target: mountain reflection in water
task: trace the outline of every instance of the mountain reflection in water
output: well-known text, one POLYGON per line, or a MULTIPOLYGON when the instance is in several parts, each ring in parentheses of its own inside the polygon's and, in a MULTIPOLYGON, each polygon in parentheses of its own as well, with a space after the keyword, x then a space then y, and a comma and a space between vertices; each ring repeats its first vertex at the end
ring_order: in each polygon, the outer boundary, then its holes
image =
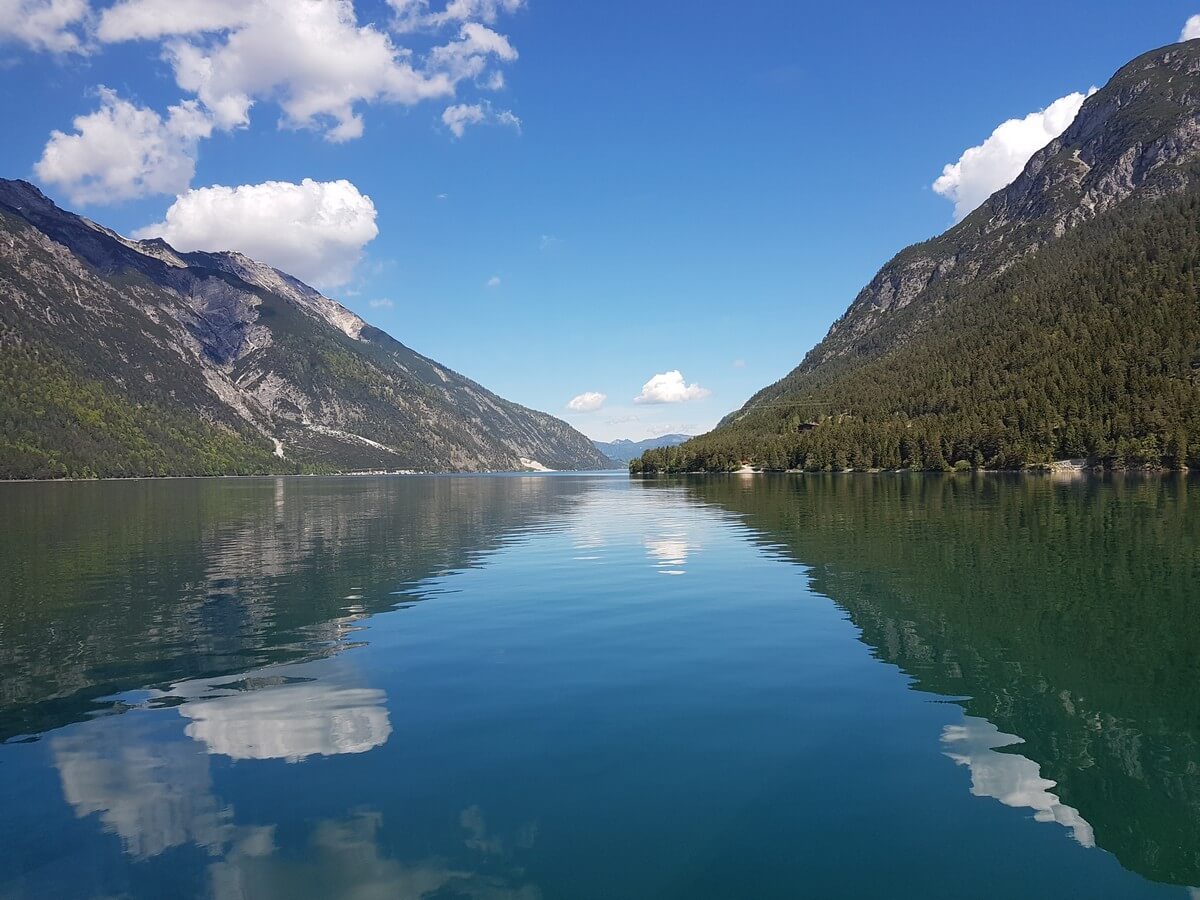
POLYGON ((1083 846, 1098 845, 1115 854, 1124 865, 1156 881, 1200 886, 1200 531, 1200 482, 1183 477, 1118 476, 1064 480, 1032 476, 809 476, 685 479, 675 484, 645 481, 645 489, 683 489, 694 501, 736 513, 768 547, 810 567, 813 587, 843 607, 877 655, 913 677, 915 688, 965 700, 966 724, 946 731, 946 752, 970 760, 974 792, 1037 810, 1037 818, 1061 822, 1083 846), (996 740, 1021 742, 1018 757, 1008 744, 979 768, 978 746, 996 740), (992 779, 1014 779, 1013 794, 992 779))
POLYGON ((1003 896, 1185 896, 1200 879, 1200 710, 1194 688, 1200 667, 1200 515, 1187 480, 805 475, 631 481, 610 477, 282 479, 0 486, 8 515, 0 518, 0 804, 0 896, 406 897, 535 900, 543 896, 856 896, 888 886, 899 897, 958 897, 969 878, 1003 896))

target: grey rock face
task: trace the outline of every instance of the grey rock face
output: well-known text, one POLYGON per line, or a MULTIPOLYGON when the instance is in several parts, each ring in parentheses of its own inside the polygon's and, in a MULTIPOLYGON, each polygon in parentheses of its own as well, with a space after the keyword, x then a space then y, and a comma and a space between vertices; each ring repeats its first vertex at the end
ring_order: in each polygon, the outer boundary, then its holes
POLYGON ((879 355, 938 313, 939 287, 1002 273, 1016 261, 1093 217, 1129 199, 1156 198, 1181 190, 1196 179, 1200 164, 1200 41, 1190 41, 1145 53, 1119 70, 1105 87, 1086 100, 1072 126, 1030 159, 1020 176, 943 235, 904 250, 882 268, 792 374, 753 397, 747 406, 774 398, 789 389, 790 380, 844 358, 879 355), (896 333, 881 337, 880 330, 897 312, 911 307, 916 311, 896 333))
POLYGON ((118 386, 132 401, 178 406, 203 420, 271 442, 287 461, 342 470, 459 471, 602 468, 608 463, 586 437, 554 417, 514 404, 400 343, 339 304, 287 274, 236 253, 179 253, 161 240, 134 242, 58 207, 26 182, 0 180, 0 340, 51 346, 73 361, 82 375, 118 386))

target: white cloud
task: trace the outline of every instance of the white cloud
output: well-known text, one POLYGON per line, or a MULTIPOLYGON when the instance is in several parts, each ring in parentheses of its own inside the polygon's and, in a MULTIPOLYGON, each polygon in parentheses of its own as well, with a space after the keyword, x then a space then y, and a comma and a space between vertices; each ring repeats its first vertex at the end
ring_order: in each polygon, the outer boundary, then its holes
POLYGON ((387 298, 378 298, 368 301, 368 305, 372 308, 391 308, 395 305, 392 300, 387 298))
POLYGON ((481 105, 458 104, 445 109, 442 115, 442 121, 456 137, 462 137, 468 125, 482 122, 486 116, 481 105))
POLYGON ((22 43, 35 50, 60 53, 83 51, 83 43, 77 29, 84 23, 90 12, 87 0, 0 0, 0 42, 12 40, 22 43))
MULTIPOLYGON (((162 112, 136 106, 101 86, 101 109, 75 119, 76 134, 53 131, 36 171, 43 180, 64 186, 74 202, 116 201, 159 193, 180 193, 188 189, 195 170, 196 144, 214 131, 247 127, 255 105, 271 101, 282 111, 280 126, 317 130, 333 143, 356 139, 364 133, 363 106, 377 102, 410 106, 436 98, 453 104, 459 85, 472 81, 477 88, 499 90, 505 83, 498 66, 516 61, 519 55, 506 36, 487 26, 524 5, 523 0, 452 0, 435 12, 425 0, 390 0, 399 20, 407 18, 426 30, 455 29, 452 40, 422 34, 414 46, 402 46, 385 29, 359 22, 353 0, 118 0, 93 12, 87 0, 0 0, 0 43, 13 39, 38 50, 90 52, 106 44, 145 40, 171 65, 177 83, 190 97, 162 112)), ((520 119, 509 110, 494 110, 488 102, 454 104, 441 117, 453 134, 461 137, 468 125, 485 121, 520 129, 520 119)))
POLYGON ((1030 158, 1065 130, 1076 117, 1085 99, 1096 91, 1094 87, 1086 93, 1074 92, 1056 100, 1044 109, 1030 114, 1021 119, 1011 119, 1000 124, 982 144, 966 149, 957 162, 945 166, 942 174, 932 185, 934 191, 955 203, 955 220, 961 220, 995 192, 1011 183, 1020 173, 1030 158))
POLYGON ((393 27, 401 32, 440 27, 447 24, 475 19, 490 23, 495 21, 501 12, 510 13, 516 12, 524 6, 526 0, 450 0, 442 12, 431 12, 429 0, 387 0, 396 13, 393 27))
POLYGON ((746 364, 745 359, 735 359, 732 364, 733 368, 737 369, 741 369, 745 368, 746 364))
MULTIPOLYGON (((504 62, 512 62, 518 58, 518 54, 506 37, 478 23, 470 22, 460 26, 459 39, 432 49, 429 56, 429 65, 432 70, 445 72, 456 82, 469 78, 479 79, 484 75, 489 59, 493 56, 504 62)), ((494 79, 489 79, 488 86, 497 85, 494 79)), ((503 80, 497 86, 503 87, 503 80)))
POLYGON ((567 404, 567 409, 577 412, 592 412, 601 409, 607 398, 605 394, 598 392, 590 391, 578 395, 570 400, 567 404))
POLYGON ((539 250, 544 252, 552 250, 558 247, 563 242, 554 235, 546 234, 541 234, 539 242, 539 250))
POLYGON ((501 286, 502 280, 499 275, 494 275, 488 279, 486 283, 486 287, 491 288, 495 288, 501 286))
MULTIPOLYGON (((512 62, 518 55, 506 37, 469 18, 473 15, 492 21, 500 7, 469 3, 445 22, 461 22, 458 39, 431 49, 422 56, 393 42, 391 36, 373 25, 360 25, 351 0, 122 0, 103 12, 96 34, 104 42, 151 40, 164 42, 164 55, 172 65, 178 85, 202 101, 222 129, 247 126, 253 105, 262 100, 274 100, 282 108, 285 127, 320 129, 329 141, 340 142, 360 137, 365 127, 358 106, 375 102, 414 105, 426 99, 452 97, 461 80, 483 78, 491 61, 512 62)), ((496 83, 495 77, 484 79, 483 86, 496 83)))
POLYGON ((441 117, 444 125, 458 138, 462 138, 468 126, 490 121, 502 125, 514 128, 519 133, 521 129, 521 120, 509 110, 494 111, 490 103, 485 102, 475 104, 457 104, 445 109, 441 117))
POLYGON ((712 392, 696 384, 687 385, 679 369, 655 375, 643 385, 641 393, 633 401, 639 404, 652 404, 675 403, 701 399, 709 396, 712 392))
POLYGON ((235 250, 280 269, 318 287, 330 287, 348 283, 366 245, 378 235, 374 202, 349 181, 317 182, 307 178, 300 184, 274 181, 235 187, 216 186, 191 190, 177 198, 167 212, 164 221, 138 230, 134 235, 139 238, 161 236, 179 250, 235 250))
POLYGON ((246 0, 206 0, 202 2, 190 2, 186 0, 122 0, 102 12, 97 29, 97 38, 106 43, 134 40, 156 40, 164 37, 206 32, 214 32, 249 24, 253 3, 246 0))
POLYGON ((1179 41, 1185 41, 1200 38, 1200 15, 1192 15, 1186 22, 1180 36, 1179 41))
POLYGON ((34 170, 42 181, 61 186, 75 204, 116 201, 157 194, 175 194, 186 190, 194 173, 197 142, 211 133, 212 123, 194 100, 170 107, 165 120, 154 110, 136 106, 104 86, 99 91, 101 104, 98 111, 74 119, 75 134, 53 131, 34 170))

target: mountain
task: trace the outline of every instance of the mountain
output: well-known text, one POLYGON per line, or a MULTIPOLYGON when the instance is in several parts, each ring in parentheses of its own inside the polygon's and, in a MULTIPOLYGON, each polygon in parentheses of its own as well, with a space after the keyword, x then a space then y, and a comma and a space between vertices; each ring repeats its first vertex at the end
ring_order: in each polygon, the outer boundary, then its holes
POLYGON ((1157 882, 1200 885, 1200 785, 1179 779, 1200 757, 1200 726, 1192 684, 1200 638, 1193 575, 1200 567, 1200 517, 1193 502, 1195 486, 1176 478, 1095 478, 1078 485, 1049 478, 852 478, 816 476, 756 478, 752 489, 732 478, 689 479, 679 486, 649 479, 638 482, 647 490, 681 491, 693 502, 732 514, 765 545, 805 567, 813 591, 828 596, 843 610, 874 657, 905 672, 913 690, 939 695, 968 713, 963 725, 985 720, 1002 733, 1023 739, 988 757, 973 794, 1003 792, 1005 804, 1019 805, 1028 779, 1005 777, 1022 757, 1036 762, 1056 801, 1078 812, 1096 846, 1114 854, 1123 866, 1157 882))
POLYGON ((516 405, 410 349, 297 279, 237 253, 181 253, 160 240, 133 241, 60 208, 27 182, 0 180, 0 478, 376 470, 456 471, 602 468, 608 463, 583 435, 552 416, 516 405))
POLYGON ((593 441, 594 446, 609 459, 623 466, 632 460, 638 458, 647 450, 665 447, 675 446, 688 440, 693 436, 682 434, 667 434, 661 436, 638 441, 627 439, 620 439, 610 442, 593 441))
POLYGON ((1072 126, 1030 159, 1020 176, 945 234, 902 251, 883 267, 793 372, 757 394, 710 433, 672 451, 651 451, 636 467, 645 471, 736 468, 744 459, 769 468, 944 468, 952 464, 1012 468, 1075 457, 1116 468, 1195 464, 1200 453, 1200 311, 1194 267, 1200 260, 1200 40, 1147 52, 1120 69, 1105 87, 1086 100, 1072 126))

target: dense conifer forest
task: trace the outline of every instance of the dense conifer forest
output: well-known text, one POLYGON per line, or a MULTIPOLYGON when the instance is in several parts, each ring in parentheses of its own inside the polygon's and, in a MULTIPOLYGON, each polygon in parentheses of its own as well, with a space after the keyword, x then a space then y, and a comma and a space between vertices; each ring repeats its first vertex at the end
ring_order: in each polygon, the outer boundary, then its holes
POLYGON ((189 475, 259 474, 300 469, 273 456, 271 445, 255 435, 191 416, 148 402, 136 402, 101 381, 88 378, 49 348, 4 340, 0 324, 0 478, 76 478, 189 475))
POLYGON ((751 404, 726 419, 716 430, 677 447, 652 450, 630 465, 634 473, 733 470, 745 463, 771 470, 1026 468, 1075 457, 1113 469, 1150 467, 1181 468, 1200 464, 1200 301, 1196 268, 1200 263, 1200 189, 1162 199, 1131 201, 1077 228, 997 275, 943 286, 927 305, 900 311, 884 321, 863 349, 791 376, 785 392, 760 405, 751 404), (873 356, 872 346, 888 349, 873 356))

